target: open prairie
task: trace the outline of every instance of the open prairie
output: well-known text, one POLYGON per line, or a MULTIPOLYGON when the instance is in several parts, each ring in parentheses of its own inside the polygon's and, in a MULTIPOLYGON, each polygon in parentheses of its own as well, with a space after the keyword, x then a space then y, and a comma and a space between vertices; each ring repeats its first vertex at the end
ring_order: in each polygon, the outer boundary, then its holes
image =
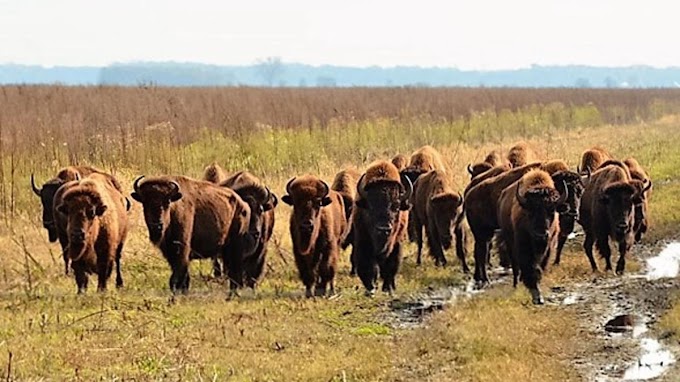
MULTIPOLYGON (((675 278, 649 279, 647 261, 680 235, 680 90, 474 89, 305 89, 5 86, 0 93, 0 376, 6 380, 223 380, 246 381, 569 381, 618 380, 641 358, 638 337, 604 333, 605 322, 618 314, 633 314, 666 351, 679 356, 680 321, 675 278), (121 258, 125 288, 77 295, 73 275, 65 276, 60 246, 50 243, 42 226, 40 200, 31 192, 30 175, 44 183, 66 165, 89 164, 110 172, 119 179, 128 198, 137 175, 177 174, 200 178, 205 166, 215 161, 229 172, 248 170, 260 177, 280 199, 291 176, 312 173, 331 183, 336 172, 350 164, 364 170, 372 161, 410 152, 428 143, 440 151, 457 192, 469 183, 467 164, 480 161, 492 149, 505 153, 518 140, 528 141, 543 159, 564 159, 574 171, 584 150, 597 145, 607 148, 616 158, 636 157, 654 182, 649 211, 651 226, 644 240, 633 248, 625 276, 591 271, 579 235, 568 241, 561 266, 549 267, 543 284, 547 305, 534 306, 525 287, 513 288, 508 277, 494 270, 491 285, 479 293, 465 292, 472 276, 463 274, 452 250, 446 253, 451 265, 438 269, 428 255, 421 266, 415 266, 415 246, 407 243, 395 293, 366 297, 358 279, 349 275, 349 250, 342 252, 334 297, 307 299, 296 271, 288 225, 291 208, 281 202, 276 209, 276 223, 268 251, 265 276, 257 291, 244 290, 239 297, 227 299, 227 283, 213 277, 211 261, 191 262, 192 287, 186 295, 173 296, 168 287, 169 266, 149 240, 140 203, 132 202, 129 233, 121 258)), ((660 377, 675 381, 680 373, 671 367, 660 377)), ((473 264, 470 236, 468 263, 473 264)))

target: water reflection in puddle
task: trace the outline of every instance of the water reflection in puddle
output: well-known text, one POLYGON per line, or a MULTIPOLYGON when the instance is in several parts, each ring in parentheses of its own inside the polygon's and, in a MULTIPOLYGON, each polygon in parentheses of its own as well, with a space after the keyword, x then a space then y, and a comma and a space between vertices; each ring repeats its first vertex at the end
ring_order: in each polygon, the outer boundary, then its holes
POLYGON ((660 343, 656 339, 644 338, 640 341, 641 347, 641 355, 637 363, 628 368, 624 373, 623 380, 647 380, 658 377, 665 372, 669 365, 676 362, 671 352, 663 349, 660 343))
POLYGON ((647 259, 647 267, 646 278, 649 280, 656 280, 662 278, 672 278, 677 276, 680 270, 680 242, 673 242, 666 246, 657 256, 647 259))

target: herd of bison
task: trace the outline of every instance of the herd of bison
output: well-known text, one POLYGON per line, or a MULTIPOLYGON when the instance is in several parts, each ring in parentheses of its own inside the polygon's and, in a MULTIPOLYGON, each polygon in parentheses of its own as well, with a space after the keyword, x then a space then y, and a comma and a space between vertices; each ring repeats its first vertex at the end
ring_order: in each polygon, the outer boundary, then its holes
MULTIPOLYGON (((604 148, 596 147, 585 151, 575 172, 562 160, 541 161, 526 143, 518 143, 504 156, 492 151, 483 162, 467 166, 472 180, 463 193, 455 192, 439 153, 431 146, 423 146, 408 157, 401 155, 372 163, 363 173, 352 167, 339 171, 331 185, 313 175, 298 176, 288 180, 281 200, 292 207, 289 225, 296 265, 308 297, 333 294, 339 252, 351 246, 351 274, 358 276, 370 296, 374 293, 379 276, 383 292, 394 292, 402 255, 401 243, 407 239, 417 244, 417 264, 421 263, 424 231, 429 245, 429 253, 438 267, 447 265, 445 252, 453 243, 464 273, 470 272, 466 260, 466 231, 474 237, 474 279, 478 288, 490 282, 487 273, 494 236, 501 266, 512 269, 514 286, 521 280, 530 292, 534 304, 543 304, 539 283, 552 253, 558 265, 564 244, 578 222, 585 232, 584 249, 594 271, 598 268, 593 256, 593 243, 606 262, 606 270, 612 270, 610 240, 618 245, 619 257, 615 272, 624 273, 626 254, 647 230, 647 202, 653 182, 635 159, 615 160, 604 148)), ((256 288, 264 273, 267 247, 273 231, 278 197, 254 175, 244 170, 228 176, 216 163, 206 167, 202 181, 182 176, 137 177, 130 197, 142 205, 150 242, 159 248, 172 270, 168 285, 173 292, 187 292, 190 283, 189 266, 191 259, 212 259, 215 276, 227 275, 231 296, 242 287, 256 288)), ((119 181, 113 176, 89 166, 68 166, 39 188, 31 175, 31 186, 43 205, 43 222, 51 242, 60 242, 67 275, 72 268, 79 294, 88 287, 88 274, 98 274, 98 290, 105 290, 115 264, 117 288, 123 285, 120 261, 128 230, 128 211, 131 206, 119 181)))

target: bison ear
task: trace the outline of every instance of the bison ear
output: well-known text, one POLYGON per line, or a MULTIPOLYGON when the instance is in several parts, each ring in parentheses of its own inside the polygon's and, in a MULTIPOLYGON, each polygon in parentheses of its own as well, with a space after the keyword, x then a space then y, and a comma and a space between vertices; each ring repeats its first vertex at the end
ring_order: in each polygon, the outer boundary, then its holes
POLYGON ((266 204, 263 205, 263 211, 268 211, 274 209, 278 204, 278 200, 277 196, 273 193, 272 194, 271 192, 270 197, 266 204))
POLYGON ((324 197, 323 197, 320 204, 322 207, 330 205, 332 203, 332 199, 330 197, 326 196, 324 197))
POLYGON ((364 199, 358 199, 355 201, 355 205, 360 208, 365 209, 369 208, 368 207, 368 204, 366 200, 364 199))
POLYGON ((408 200, 405 200, 400 203, 400 210, 403 211, 407 211, 411 209, 411 205, 408 200))
POLYGON ((132 192, 130 196, 135 200, 138 202, 142 203, 142 200, 141 195, 136 192, 132 192))
POLYGON ((281 199, 283 202, 291 206, 293 205, 293 201, 291 196, 289 195, 283 195, 281 199))
POLYGON ((95 212, 96 216, 102 216, 106 211, 108 206, 101 204, 95 208, 95 212))
POLYGON ((170 196, 170 200, 171 202, 175 202, 181 199, 183 195, 182 194, 182 193, 178 191, 179 192, 177 192, 170 196))
POLYGON ((605 204, 605 205, 609 203, 609 196, 605 194, 606 195, 602 195, 599 199, 599 201, 601 204, 605 204))

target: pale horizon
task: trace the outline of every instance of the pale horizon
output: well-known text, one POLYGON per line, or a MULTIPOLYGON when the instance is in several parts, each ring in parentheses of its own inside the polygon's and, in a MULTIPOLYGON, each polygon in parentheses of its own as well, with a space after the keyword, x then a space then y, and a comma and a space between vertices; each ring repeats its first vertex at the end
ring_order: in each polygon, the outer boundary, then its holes
POLYGON ((646 66, 658 68, 680 67, 680 50, 674 49, 680 26, 676 21, 678 6, 665 1, 653 0, 644 3, 606 0, 593 3, 582 0, 570 2, 520 0, 510 3, 488 0, 462 4, 440 1, 426 1, 412 7, 383 0, 324 4, 309 0, 300 0, 282 3, 271 0, 255 0, 243 5, 209 1, 194 1, 189 8, 181 1, 142 1, 124 0, 114 3, 99 3, 83 0, 56 2, 44 0, 13 1, 0 0, 0 63, 46 66, 105 66, 116 63, 145 62, 172 62, 217 65, 251 65, 266 57, 279 57, 286 63, 359 67, 385 67, 408 66, 455 68, 463 70, 505 70, 527 68, 534 66, 563 66, 576 65, 606 67, 646 66))

